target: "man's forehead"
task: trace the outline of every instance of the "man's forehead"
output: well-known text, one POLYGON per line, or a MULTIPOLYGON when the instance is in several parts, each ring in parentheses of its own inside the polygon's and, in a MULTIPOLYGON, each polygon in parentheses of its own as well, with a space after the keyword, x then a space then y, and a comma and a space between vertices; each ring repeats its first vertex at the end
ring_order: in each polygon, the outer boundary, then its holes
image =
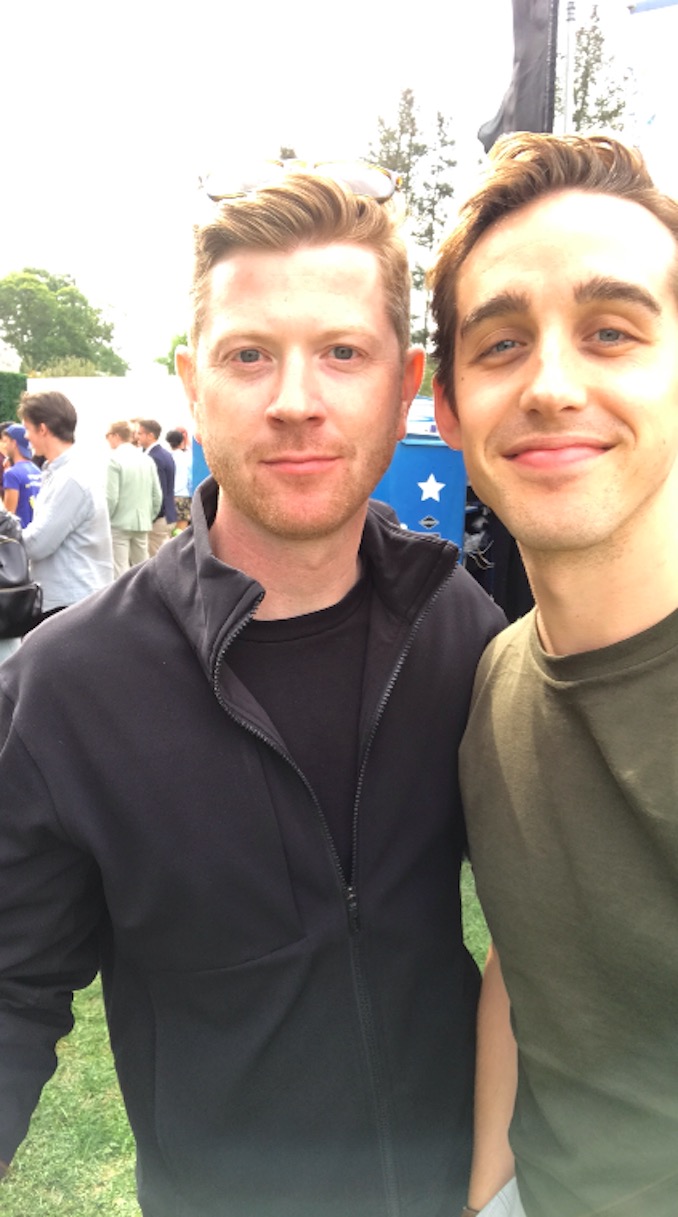
POLYGON ((366 246, 338 242, 325 245, 307 245, 288 251, 262 250, 239 250, 215 264, 209 272, 203 331, 233 325, 263 324, 268 316, 270 321, 282 320, 297 308, 307 311, 320 323, 325 317, 350 324, 350 313, 355 313, 355 322, 383 324, 386 317, 386 297, 378 258, 374 250, 366 246))
POLYGON ((564 191, 541 198, 500 219, 482 235, 460 268, 456 298, 461 310, 474 305, 485 292, 501 290, 502 283, 508 290, 528 290, 552 283, 554 277, 573 286, 594 274, 659 287, 673 271, 678 253, 678 247, 672 233, 660 220, 640 204, 618 196, 582 191, 564 191))
MULTIPOLYGON (((332 268, 345 276, 349 275, 373 277, 378 273, 379 267, 376 253, 372 248, 350 242, 332 242, 325 244, 306 244, 287 250, 248 248, 237 249, 223 257, 211 268, 208 278, 213 292, 237 279, 250 279, 254 285, 264 285, 269 281, 271 269, 278 275, 294 278, 319 268, 323 271, 332 268)), ((330 291, 332 286, 329 281, 326 285, 330 291)))

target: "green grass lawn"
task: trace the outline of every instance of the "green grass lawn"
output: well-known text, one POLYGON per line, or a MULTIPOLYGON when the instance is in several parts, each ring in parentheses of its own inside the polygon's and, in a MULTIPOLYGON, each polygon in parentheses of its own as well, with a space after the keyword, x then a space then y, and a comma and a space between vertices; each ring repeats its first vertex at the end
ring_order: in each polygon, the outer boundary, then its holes
MULTIPOLYGON (((100 986, 98 981, 75 997, 76 1024, 73 1033, 59 1044, 59 1069, 44 1091, 28 1136, 16 1155, 11 1172, 0 1189, 0 1212, 3 1217, 112 1217, 139 1217, 140 1213, 135 1197, 133 1141, 119 1093, 106 1032, 100 986)), ((467 865, 461 874, 465 941, 482 968, 488 942, 486 926, 476 898, 473 877, 467 865)))
POLYGON ((76 1024, 73 1033, 59 1044, 59 1069, 44 1089, 27 1138, 16 1154, 10 1174, 0 1188, 0 1212, 3 1217, 93 1217, 140 1217, 135 1194, 133 1141, 120 1096, 107 1038, 99 980, 75 997, 76 1024))
POLYGON ((489 944, 489 934, 485 920, 476 895, 474 878, 469 862, 462 866, 461 882, 462 912, 464 939, 467 947, 481 970, 483 970, 489 944))

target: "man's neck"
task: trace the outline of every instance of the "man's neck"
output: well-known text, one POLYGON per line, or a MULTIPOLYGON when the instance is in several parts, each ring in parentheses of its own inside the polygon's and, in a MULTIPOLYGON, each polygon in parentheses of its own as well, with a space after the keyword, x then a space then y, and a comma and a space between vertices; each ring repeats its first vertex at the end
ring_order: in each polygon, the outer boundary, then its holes
POLYGON ((73 447, 73 443, 66 442, 56 437, 52 436, 43 445, 45 458, 48 462, 52 462, 59 458, 64 452, 68 451, 73 447))
POLYGON ((537 606, 538 627, 545 650, 559 656, 596 650, 635 636, 669 616, 678 606, 678 564, 675 560, 675 535, 678 516, 678 462, 652 494, 633 508, 613 531, 602 530, 596 543, 580 549, 546 551, 520 547, 537 606))
POLYGON ((359 548, 364 524, 365 512, 359 513, 332 535, 306 540, 284 540, 225 517, 221 496, 215 520, 210 532, 211 548, 218 558, 254 578, 266 589, 266 595, 257 612, 258 620, 280 620, 319 611, 339 602, 357 582, 360 574, 359 548))
POLYGON ((643 552, 635 552, 633 547, 608 556, 606 562, 585 553, 561 555, 536 555, 525 552, 523 556, 537 606, 537 623, 542 645, 547 652, 557 655, 580 653, 599 649, 634 636, 658 623, 678 607, 678 570, 669 543, 656 552, 643 545, 643 552))

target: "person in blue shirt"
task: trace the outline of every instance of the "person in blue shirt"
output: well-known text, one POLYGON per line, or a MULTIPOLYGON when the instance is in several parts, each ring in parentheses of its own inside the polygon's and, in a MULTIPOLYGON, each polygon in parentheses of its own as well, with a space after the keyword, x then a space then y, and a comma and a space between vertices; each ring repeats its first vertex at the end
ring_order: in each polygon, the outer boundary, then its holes
POLYGON ((5 470, 3 480, 3 501, 7 510, 18 516, 24 529, 30 524, 33 518, 34 503, 42 482, 42 472, 32 461, 32 450, 23 425, 14 422, 5 429, 4 436, 7 455, 10 461, 10 468, 5 470))

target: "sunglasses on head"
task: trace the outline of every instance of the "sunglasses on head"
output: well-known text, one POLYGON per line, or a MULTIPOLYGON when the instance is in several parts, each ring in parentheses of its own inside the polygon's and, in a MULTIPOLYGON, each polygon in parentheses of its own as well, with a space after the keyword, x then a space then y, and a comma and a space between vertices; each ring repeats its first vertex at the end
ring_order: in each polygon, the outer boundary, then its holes
POLYGON ((279 183, 290 175, 302 174, 328 178, 347 188, 353 195, 371 198, 380 203, 388 201, 401 186, 401 176, 393 171, 361 160, 313 162, 296 159, 264 161, 252 167, 250 172, 237 176, 226 174, 213 173, 200 180, 201 186, 208 198, 214 202, 219 202, 244 197, 266 187, 279 183))

